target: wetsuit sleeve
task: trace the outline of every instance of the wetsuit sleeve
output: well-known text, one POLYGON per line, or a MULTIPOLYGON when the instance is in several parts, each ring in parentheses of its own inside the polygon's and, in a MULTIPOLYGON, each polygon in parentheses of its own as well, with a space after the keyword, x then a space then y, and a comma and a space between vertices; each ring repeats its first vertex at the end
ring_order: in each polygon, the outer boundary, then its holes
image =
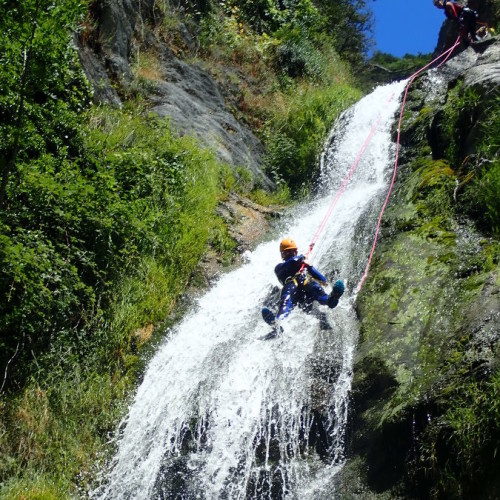
POLYGON ((282 285, 284 283, 284 279, 286 279, 286 277, 284 278, 285 271, 284 269, 285 263, 281 263, 277 265, 274 270, 276 276, 282 285))
POLYGON ((310 265, 307 266, 309 274, 315 279, 316 279, 324 283, 327 281, 325 276, 317 270, 314 266, 310 265))

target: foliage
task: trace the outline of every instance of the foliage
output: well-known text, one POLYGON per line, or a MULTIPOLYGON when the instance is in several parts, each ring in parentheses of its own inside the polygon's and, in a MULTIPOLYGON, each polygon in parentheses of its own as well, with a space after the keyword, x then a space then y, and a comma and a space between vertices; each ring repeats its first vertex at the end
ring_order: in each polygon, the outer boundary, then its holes
POLYGON ((478 380, 473 377, 468 377, 455 387, 454 396, 451 400, 451 404, 445 416, 452 430, 451 445, 456 453, 463 474, 473 477, 481 469, 481 465, 495 459, 499 451, 498 446, 500 438, 500 371, 497 370, 484 380, 478 380))
MULTIPOLYGON (((123 413, 127 395, 143 369, 149 335, 158 335, 154 327, 173 313, 177 297, 181 294, 208 244, 222 262, 229 262, 236 246, 222 221, 213 214, 219 196, 230 190, 246 193, 253 182, 248 170, 240 169, 230 172, 189 138, 174 138, 168 124, 130 102, 121 109, 91 108, 91 93, 71 44, 71 32, 85 13, 86 3, 75 0, 0 0, 0 56, 3 86, 0 98, 0 149, 3 180, 0 207, 0 367, 0 432, 2 495, 8 498, 58 498, 76 494, 76 476, 83 485, 112 428, 123 413)), ((331 47, 341 40, 326 31, 342 19, 325 17, 329 6, 305 0, 218 3, 200 0, 186 7, 187 17, 201 19, 200 54, 218 64, 236 66, 255 79, 255 87, 247 91, 248 101, 258 104, 247 112, 269 145, 268 170, 280 183, 276 194, 256 190, 252 198, 266 204, 290 202, 290 186, 297 194, 314 176, 318 151, 334 118, 360 94, 349 86, 349 70, 331 47)), ((135 70, 137 89, 146 89, 160 74, 158 53, 140 51, 135 70)), ((178 35, 169 37, 169 31, 180 31, 180 18, 167 19, 164 15, 161 36, 168 44, 180 44, 178 35)), ((169 2, 155 2, 155 7, 168 14, 169 2)), ((359 6, 365 2, 341 0, 343 5, 359 6)), ((354 43, 344 54, 356 51, 354 43)))
POLYGON ((6 382, 11 387, 20 384, 30 373, 33 379, 21 393, 23 397, 36 398, 30 393, 40 391, 48 396, 24 405, 27 413, 26 428, 21 428, 18 413, 23 406, 21 400, 10 401, 5 424, 5 440, 12 455, 0 467, 2 476, 9 475, 21 464, 29 470, 45 471, 70 480, 80 467, 86 468, 119 413, 113 401, 123 399, 123 391, 141 365, 136 353, 138 341, 134 332, 145 325, 165 320, 212 236, 215 221, 213 214, 218 192, 218 166, 210 154, 200 151, 191 139, 174 139, 166 123, 157 118, 102 108, 88 114, 90 126, 81 130, 84 155, 73 161, 56 161, 48 153, 39 161, 20 163, 21 187, 16 196, 9 190, 9 210, 3 213, 2 264, 6 272, 2 274, 2 360, 12 359, 6 382), (31 423, 41 421, 39 415, 49 420, 43 428, 30 428, 31 423), (72 428, 83 415, 86 424, 78 430, 72 428), (100 416, 105 422, 89 419, 89 415, 100 416), (30 450, 26 457, 13 450, 30 450), (64 451, 64 461, 55 458, 64 451))
POLYGON ((0 463, 1 472, 5 482, 1 498, 17 498, 16 491, 23 487, 25 492, 30 491, 31 498, 36 498, 37 490, 45 491, 45 495, 50 499, 49 492, 53 491, 53 498, 61 498, 70 488, 71 480, 79 474, 90 470, 101 440, 113 429, 113 425, 121 414, 126 384, 125 377, 118 383, 112 381, 111 374, 98 374, 74 369, 65 378, 61 372, 56 378, 51 377, 41 385, 34 382, 27 386, 22 393, 5 405, 2 414, 2 423, 7 432, 2 435, 2 459, 0 463), (21 480, 6 481, 7 477, 19 475, 21 480), (23 468, 28 473, 22 474, 23 468))
POLYGON ((310 189, 311 183, 317 176, 319 167, 318 155, 324 139, 334 120, 340 113, 344 109, 359 97, 359 93, 351 87, 344 85, 334 85, 326 88, 304 87, 286 96, 286 106, 283 113, 276 115, 267 127, 268 156, 266 161, 268 173, 279 183, 286 182, 293 191, 297 192, 304 186, 310 189))
POLYGON ((497 193, 500 193, 500 147, 499 141, 500 133, 500 98, 496 97, 486 109, 484 113, 484 118, 481 122, 481 140, 478 149, 476 164, 478 172, 478 177, 470 189, 477 197, 480 212, 483 216, 488 226, 496 236, 500 235, 500 198, 497 193))
POLYGON ((431 489, 434 497, 468 497, 496 498, 500 490, 497 472, 500 461, 498 454, 498 445, 500 437, 500 408, 499 404, 500 376, 498 369, 484 370, 484 367, 472 366, 470 359, 469 342, 473 340, 472 336, 464 335, 455 345, 455 350, 449 352, 445 364, 448 368, 447 374, 441 374, 441 380, 437 396, 438 408, 427 410, 439 414, 430 419, 419 439, 419 451, 416 458, 418 466, 411 472, 422 492, 431 489))
POLYGON ((74 138, 74 113, 82 111, 88 103, 88 91, 77 63, 76 53, 70 46, 69 28, 83 15, 85 4, 74 0, 68 2, 44 0, 26 0, 22 2, 3 0, 0 4, 0 61, 2 66, 3 88, 0 100, 0 115, 2 123, 0 135, 0 155, 2 167, 2 183, 0 193, 0 206, 4 203, 6 185, 9 175, 16 167, 17 158, 35 157, 47 150, 54 154, 73 154, 78 145, 74 138))
POLYGON ((279 185, 277 190, 273 193, 260 189, 253 191, 250 196, 253 201, 264 206, 280 205, 284 206, 290 204, 290 200, 291 196, 288 186, 284 185, 279 185))
POLYGON ((166 124, 153 117, 147 118, 102 110, 92 114, 91 121, 98 125, 88 130, 84 139, 87 155, 76 161, 57 161, 47 154, 38 160, 22 164, 19 169, 20 185, 15 196, 10 195, 9 210, 3 214, 2 253, 5 272, 2 276, 2 332, 12 332, 7 336, 2 333, 3 363, 15 353, 19 359, 31 358, 31 351, 38 353, 49 350, 59 335, 78 340, 80 329, 90 324, 100 314, 97 309, 110 301, 109 286, 123 274, 133 272, 142 256, 150 255, 167 268, 176 269, 165 285, 166 296, 171 300, 181 291, 195 263, 202 253, 210 231, 210 224, 194 224, 209 217, 216 200, 215 164, 209 155, 196 153, 194 144, 173 139, 166 124))
POLYGON ((121 403, 143 364, 136 353, 141 341, 137 333, 143 327, 166 319, 210 239, 216 220, 212 214, 218 197, 219 167, 210 153, 201 151, 192 139, 174 139, 166 122, 140 111, 99 108, 88 113, 89 91, 69 44, 66 18, 79 18, 73 4, 54 4, 51 18, 44 9, 39 10, 30 64, 22 63, 34 11, 43 2, 25 2, 2 17, 2 61, 7 77, 0 102, 2 129, 0 146, 3 157, 14 158, 5 185, 5 202, 0 215, 0 257, 3 271, 0 277, 0 348, 2 401, 0 473, 6 497, 16 497, 21 490, 28 497, 61 497, 70 490, 77 474, 88 470, 123 409, 121 403), (20 118, 20 100, 19 89, 23 92, 24 106, 20 118))
POLYGON ((463 90, 459 84, 451 93, 447 105, 443 130, 448 145, 445 154, 461 178, 460 188, 463 193, 459 200, 461 207, 475 218, 481 228, 496 235, 500 234, 499 216, 500 212, 500 202, 498 196, 500 185, 499 136, 500 138, 500 101, 498 97, 491 98, 479 94, 473 89, 463 90), (475 139, 473 154, 466 154, 467 144, 471 136, 475 139), (476 127, 480 129, 479 135, 474 131, 476 127))
MULTIPOLYGON (((363 1, 312 2, 308 0, 284 1, 276 5, 264 0, 255 3, 244 2, 224 3, 218 11, 214 10, 202 20, 201 43, 207 58, 216 65, 237 64, 247 74, 251 74, 255 82, 238 80, 241 90, 238 106, 245 118, 256 125, 266 146, 266 171, 280 186, 287 184, 293 194, 308 193, 318 172, 318 155, 330 126, 341 111, 359 97, 359 93, 353 89, 348 67, 335 50, 336 36, 333 28, 337 23, 361 30, 368 29, 370 15, 366 12, 361 13, 366 7, 363 1), (353 20, 359 13, 359 20, 353 20)), ((225 80, 226 71, 211 69, 226 86, 233 88, 235 82, 225 80)), ((353 53, 361 49, 355 43, 351 48, 353 53)), ((344 47, 343 57, 349 51, 344 47)), ((366 40, 364 31, 360 39, 366 40)))
POLYGON ((500 200, 498 195, 500 192, 500 160, 496 159, 488 168, 477 183, 478 202, 481 208, 486 222, 493 232, 493 233, 500 236, 500 200))
POLYGON ((371 43, 370 35, 372 30, 372 13, 367 4, 366 0, 337 0, 333 1, 318 1, 318 7, 327 32, 333 39, 333 47, 339 54, 353 65, 360 65, 364 60, 371 43))
POLYGON ((63 324, 70 330, 76 321, 72 311, 78 310, 82 300, 82 318, 93 301, 93 291, 79 279, 73 260, 78 261, 87 272, 91 265, 84 254, 73 255, 64 231, 71 213, 64 213, 64 204, 75 206, 79 196, 86 197, 85 188, 76 191, 74 201, 72 191, 63 186, 67 182, 71 185, 78 173, 71 159, 82 152, 82 142, 78 129, 78 115, 88 104, 88 87, 78 66, 75 51, 70 48, 68 27, 79 18, 83 6, 77 2, 51 2, 36 0, 13 5, 3 1, 2 8, 0 41, 3 73, 6 77, 0 102, 0 153, 3 168, 2 177, 0 235, 0 257, 4 271, 0 278, 2 294, 0 332, 0 365, 3 369, 12 355, 19 355, 17 365, 22 358, 19 352, 27 352, 30 345, 35 352, 53 332, 52 320, 54 315, 61 317, 55 329, 63 324), (63 199, 60 207, 52 205, 53 198, 63 199), (45 210, 53 212, 45 218, 45 210))
POLYGON ((311 42, 306 39, 302 39, 298 41, 287 41, 283 43, 277 48, 276 55, 277 64, 280 70, 290 77, 294 78, 307 76, 313 79, 320 79, 322 75, 321 55, 319 51, 311 42))
POLYGON ((359 74, 358 80, 363 89, 372 90, 374 86, 389 83, 396 80, 406 79, 418 69, 427 65, 432 60, 432 54, 406 54, 402 57, 397 57, 391 54, 375 51, 371 58, 367 60, 362 70, 359 74))
POLYGON ((431 54, 424 54, 420 53, 416 54, 406 54, 402 57, 397 57, 391 54, 380 52, 382 51, 375 51, 368 63, 380 65, 392 72, 402 73, 424 67, 431 59, 431 54))

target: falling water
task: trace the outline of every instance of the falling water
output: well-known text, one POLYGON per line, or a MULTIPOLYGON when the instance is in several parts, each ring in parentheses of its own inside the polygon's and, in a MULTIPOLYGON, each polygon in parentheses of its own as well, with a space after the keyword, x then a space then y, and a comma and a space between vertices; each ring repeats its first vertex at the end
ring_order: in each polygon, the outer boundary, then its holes
POLYGON ((348 394, 358 327, 352 304, 352 294, 366 262, 374 227, 372 223, 387 188, 393 152, 390 131, 404 82, 378 88, 345 113, 332 132, 322 162, 321 197, 307 206, 300 206, 285 217, 288 223, 277 230, 276 239, 258 246, 240 268, 221 277, 215 286, 198 301, 196 306, 168 336, 150 363, 122 428, 115 455, 102 486, 92 494, 95 498, 119 499, 241 499, 245 498, 334 499, 334 476, 342 465, 348 394), (279 260, 278 243, 282 236, 292 236, 305 252, 344 176, 381 112, 382 119, 353 177, 328 222, 309 260, 331 279, 342 278, 348 287, 338 307, 332 310, 318 305, 310 315, 296 309, 284 323, 284 334, 271 340, 262 340, 270 329, 260 318, 261 306, 271 300, 277 283, 273 270, 279 260), (394 90, 397 96, 388 104, 388 98, 394 90))

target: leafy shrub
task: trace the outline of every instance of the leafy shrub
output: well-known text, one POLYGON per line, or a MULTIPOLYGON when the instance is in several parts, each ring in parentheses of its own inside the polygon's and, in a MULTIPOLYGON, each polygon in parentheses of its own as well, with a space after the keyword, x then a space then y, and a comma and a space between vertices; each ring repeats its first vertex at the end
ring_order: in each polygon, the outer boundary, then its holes
POLYGON ((300 87, 286 97, 286 105, 284 111, 280 114, 276 114, 267 125, 266 143, 268 151, 266 159, 266 170, 278 183, 287 182, 293 192, 297 193, 305 186, 310 188, 319 171, 319 165, 318 156, 323 142, 334 120, 345 108, 359 97, 359 92, 347 85, 333 85, 326 88, 320 88, 309 86, 300 87))
POLYGON ((62 331, 85 328, 95 315, 97 300, 102 308, 109 301, 112 285, 120 276, 132 272, 144 256, 152 256, 162 265, 172 269, 169 290, 170 302, 179 293, 203 250, 210 233, 210 219, 217 197, 217 166, 210 154, 198 152, 195 143, 186 139, 173 139, 166 123, 154 117, 147 118, 100 109, 90 120, 100 126, 87 130, 84 140, 86 155, 76 161, 60 160, 46 153, 35 161, 20 164, 18 189, 9 193, 10 209, 3 214, 2 234, 0 239, 2 264, 5 271, 0 279, 2 294, 0 338, 3 364, 15 353, 20 361, 32 351, 36 353, 47 351, 62 331))
MULTIPOLYGON (((68 481, 90 462, 121 410, 113 402, 140 367, 135 332, 145 325, 164 320, 171 311, 177 297, 183 291, 209 240, 216 240, 214 209, 218 199, 219 166, 211 154, 199 149, 194 139, 173 137, 166 122, 156 117, 110 109, 100 108, 85 116, 81 129, 82 155, 74 158, 58 158, 47 153, 34 160, 19 163, 19 181, 8 185, 8 210, 3 210, 0 231, 0 255, 3 272, 0 277, 1 309, 0 337, 1 361, 8 368, 5 388, 23 388, 19 397, 29 398, 29 405, 16 398, 10 401, 2 427, 6 445, 0 465, 0 474, 7 478, 21 462, 28 472, 24 482, 34 470, 49 476, 33 476, 34 488, 50 489, 50 474, 68 481), (19 420, 17 413, 22 406, 27 418, 19 420), (31 425, 39 421, 46 421, 43 427, 31 425), (79 424, 82 415, 86 415, 84 426, 79 424)), ((230 253, 229 241, 219 239, 219 246, 230 253)))
POLYGON ((483 164, 480 175, 477 188, 478 199, 489 226, 496 235, 500 234, 500 162, 499 158, 500 152, 500 98, 496 96, 488 105, 484 111, 484 118, 481 128, 481 138, 478 150, 479 162, 483 164))
POLYGON ((497 234, 500 230, 498 222, 500 213, 500 205, 498 199, 498 191, 500 187, 499 145, 500 129, 500 99, 487 94, 480 94, 475 88, 468 88, 464 91, 462 85, 458 85, 450 91, 441 130, 443 135, 441 139, 447 146, 444 153, 461 180, 458 191, 461 195, 458 199, 460 211, 464 211, 474 218, 483 230, 497 234))
POLYGON ((320 54, 308 40, 303 40, 299 42, 288 41, 278 47, 276 56, 278 67, 289 76, 293 78, 307 76, 317 79, 321 77, 322 70, 320 54))
POLYGON ((397 57, 391 54, 380 52, 382 51, 375 51, 369 62, 380 65, 392 72, 403 73, 418 69, 426 65, 431 59, 431 54, 424 54, 420 53, 416 54, 406 54, 402 57, 397 57))
POLYGON ((500 435, 500 371, 496 370, 485 380, 478 381, 473 379, 466 379, 456 392, 454 400, 447 412, 446 418, 453 430, 452 444, 456 451, 463 471, 472 475, 476 473, 482 461, 495 459, 498 452, 498 439, 500 435))
POLYGON ((296 185, 295 174, 297 171, 298 165, 296 152, 298 148, 294 140, 283 133, 278 132, 269 135, 266 141, 268 149, 265 162, 267 173, 279 184, 283 184, 286 180, 296 185))

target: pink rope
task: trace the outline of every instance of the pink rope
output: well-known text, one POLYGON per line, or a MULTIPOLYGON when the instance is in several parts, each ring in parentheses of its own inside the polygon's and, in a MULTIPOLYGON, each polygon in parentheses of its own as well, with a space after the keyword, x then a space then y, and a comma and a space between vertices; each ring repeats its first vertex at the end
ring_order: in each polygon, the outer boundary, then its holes
MULTIPOLYGON (((334 198, 330 204, 328 209, 317 230, 313 237, 306 254, 306 261, 310 254, 314 246, 325 227, 331 214, 333 211, 338 201, 345 190, 351 178, 358 166, 362 156, 369 144, 382 118, 382 112, 381 112, 363 144, 357 156, 352 164, 334 198)), ((393 92, 386 103, 386 107, 393 98, 395 92, 393 92)))
POLYGON ((451 47, 452 48, 447 50, 448 54, 444 60, 437 66, 438 68, 445 64, 453 52, 454 49, 459 45, 461 40, 459 36, 455 42, 455 44, 451 47))
POLYGON ((401 125, 409 88, 417 76, 435 62, 446 55, 445 59, 438 67, 447 60, 455 48, 460 43, 460 39, 459 37, 452 47, 441 54, 429 63, 411 75, 406 86, 401 108, 398 125, 397 134, 396 148, 394 168, 391 183, 379 216, 377 224, 374 238, 371 250, 364 273, 356 289, 356 293, 358 293, 367 277, 375 249, 383 215, 385 211, 391 193, 395 182, 398 166, 398 162, 400 142, 401 125))

